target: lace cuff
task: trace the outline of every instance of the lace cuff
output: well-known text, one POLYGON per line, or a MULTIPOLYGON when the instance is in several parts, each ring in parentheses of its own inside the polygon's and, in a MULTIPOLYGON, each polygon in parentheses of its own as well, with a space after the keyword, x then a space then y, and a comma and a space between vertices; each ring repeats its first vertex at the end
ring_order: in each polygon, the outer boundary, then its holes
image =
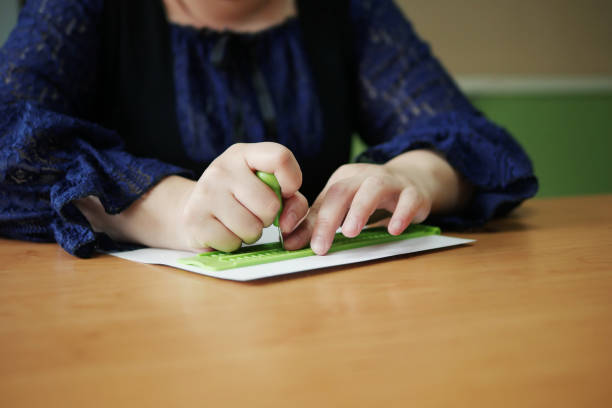
POLYGON ((476 188, 469 206, 461 213, 444 216, 432 216, 426 221, 446 227, 463 229, 483 224, 492 218, 506 213, 537 192, 538 184, 529 159, 521 147, 502 129, 481 116, 471 116, 466 118, 464 114, 451 112, 426 119, 403 134, 368 149, 356 159, 361 162, 383 163, 404 152, 417 149, 431 149, 443 154, 448 162, 476 188))
POLYGON ((106 236, 94 233, 86 219, 73 204, 74 200, 91 195, 98 196, 107 213, 114 214, 121 212, 162 179, 172 174, 191 175, 188 171, 153 159, 137 158, 122 150, 123 144, 117 134, 98 125, 65 115, 41 109, 27 102, 13 105, 0 111, 6 121, 0 124, 7 132, 0 144, 0 185, 4 191, 0 211, 0 233, 17 238, 41 241, 57 241, 67 252, 82 257, 90 257, 97 246, 107 248, 113 244, 106 236))

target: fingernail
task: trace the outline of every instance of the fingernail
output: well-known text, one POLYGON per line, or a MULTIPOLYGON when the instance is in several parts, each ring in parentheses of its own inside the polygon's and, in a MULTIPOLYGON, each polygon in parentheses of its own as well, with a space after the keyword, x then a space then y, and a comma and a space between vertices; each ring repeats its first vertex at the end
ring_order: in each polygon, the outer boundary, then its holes
POLYGON ((401 220, 394 220, 390 223, 389 228, 390 232, 397 233, 397 234, 401 233, 402 228, 403 226, 401 220))
POLYGON ((358 226, 356 221, 354 218, 350 218, 344 221, 343 230, 347 233, 352 235, 356 233, 358 229, 358 226))
POLYGON ((325 239, 321 236, 319 235, 312 238, 311 243, 311 247, 314 252, 318 254, 320 254, 324 252, 326 248, 324 247, 326 246, 325 239))

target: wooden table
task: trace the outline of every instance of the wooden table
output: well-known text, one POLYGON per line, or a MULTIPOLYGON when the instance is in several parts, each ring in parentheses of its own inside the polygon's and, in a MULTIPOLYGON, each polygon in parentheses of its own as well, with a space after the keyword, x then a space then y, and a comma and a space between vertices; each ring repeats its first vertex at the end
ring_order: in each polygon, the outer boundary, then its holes
POLYGON ((69 256, 55 245, 0 240, 0 407, 182 406, 215 407, 234 406, 316 407, 320 406, 587 407, 612 406, 612 195, 531 201, 509 217, 489 224, 484 231, 454 235, 478 239, 478 243, 458 248, 246 284, 219 280, 165 267, 140 265, 108 256, 83 261, 69 256))

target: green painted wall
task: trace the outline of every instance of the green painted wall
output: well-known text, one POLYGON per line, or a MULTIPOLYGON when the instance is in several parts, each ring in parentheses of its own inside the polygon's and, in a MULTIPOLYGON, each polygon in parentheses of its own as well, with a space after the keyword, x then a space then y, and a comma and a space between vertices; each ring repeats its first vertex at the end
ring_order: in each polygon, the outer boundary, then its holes
POLYGON ((9 34, 15 24, 17 20, 18 9, 18 5, 17 0, 0 0, 0 46, 2 46, 8 37, 9 34))
POLYGON ((539 196, 556 196, 603 193, 612 193, 612 94, 580 95, 572 95, 473 97, 474 104, 497 123, 508 129, 522 145, 531 157, 540 183, 539 196))
MULTIPOLYGON (((476 106, 494 121, 509 130, 526 150, 533 162, 540 184, 539 196, 544 197, 589 194, 612 193, 612 93, 595 94, 507 96, 473 96, 472 100, 476 106)), ((355 141, 353 155, 355 155, 365 147, 361 141, 355 141)))

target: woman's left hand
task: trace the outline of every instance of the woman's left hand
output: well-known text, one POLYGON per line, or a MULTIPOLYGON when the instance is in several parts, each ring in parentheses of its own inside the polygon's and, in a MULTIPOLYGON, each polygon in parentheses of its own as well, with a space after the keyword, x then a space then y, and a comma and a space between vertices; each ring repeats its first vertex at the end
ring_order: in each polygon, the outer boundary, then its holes
POLYGON ((331 246, 337 229, 342 225, 342 233, 347 237, 356 237, 367 223, 371 215, 378 209, 383 209, 393 214, 388 225, 389 234, 397 235, 403 232, 410 223, 419 223, 426 219, 431 209, 431 196, 419 182, 384 165, 368 164, 348 164, 339 168, 332 176, 324 189, 313 204, 306 218, 297 229, 284 240, 284 244, 287 249, 297 249, 303 247, 311 238, 311 247, 317 255, 325 255, 331 246))
POLYGON ((434 152, 425 150, 415 150, 403 154, 383 165, 358 163, 344 165, 337 169, 313 204, 308 214, 300 225, 284 239, 285 248, 292 250, 302 248, 310 241, 311 247, 316 254, 323 255, 330 249, 337 229, 342 226, 342 233, 347 237, 354 237, 359 234, 375 211, 380 209, 385 210, 392 214, 387 227, 390 234, 399 235, 412 223, 419 223, 425 220, 432 210, 436 212, 447 212, 461 208, 471 195, 471 188, 443 157, 434 152))

